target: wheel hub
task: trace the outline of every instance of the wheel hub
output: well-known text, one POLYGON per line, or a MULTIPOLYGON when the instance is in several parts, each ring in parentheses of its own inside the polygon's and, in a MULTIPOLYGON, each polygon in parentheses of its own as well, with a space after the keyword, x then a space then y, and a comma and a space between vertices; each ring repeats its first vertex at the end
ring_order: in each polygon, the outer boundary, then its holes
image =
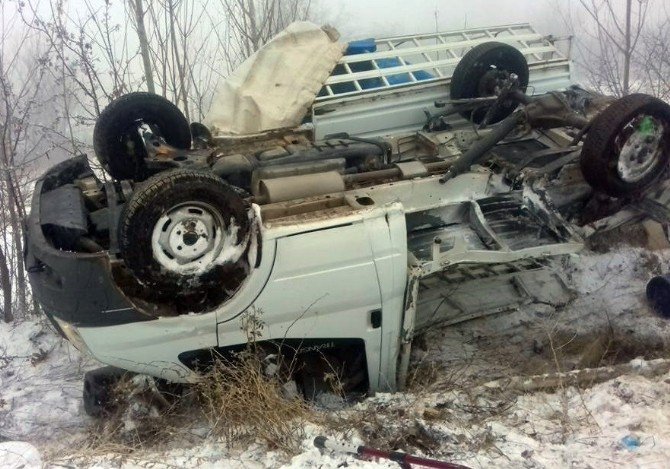
POLYGON ((492 67, 481 78, 478 85, 478 93, 480 97, 489 96, 497 96, 501 94, 502 90, 509 86, 510 83, 517 75, 511 74, 507 71, 492 67))
POLYGON ((637 117, 623 128, 618 144, 620 149, 617 165, 617 171, 622 180, 626 182, 636 182, 644 178, 651 173, 657 170, 657 163, 662 156, 663 148, 662 142, 665 129, 663 123, 651 116, 644 115, 637 117))
POLYGON ((170 270, 181 273, 209 264, 218 256, 223 246, 225 225, 220 212, 208 204, 200 202, 188 202, 169 209, 157 222, 152 233, 152 248, 155 259, 164 267, 170 270))

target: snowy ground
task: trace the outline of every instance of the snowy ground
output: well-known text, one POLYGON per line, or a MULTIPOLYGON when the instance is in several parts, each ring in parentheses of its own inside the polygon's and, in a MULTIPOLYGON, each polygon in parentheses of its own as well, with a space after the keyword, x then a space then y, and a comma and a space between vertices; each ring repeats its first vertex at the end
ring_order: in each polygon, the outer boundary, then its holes
POLYGON ((473 467, 666 467, 670 446, 670 372, 651 377, 634 372, 607 381, 577 388, 565 384, 550 390, 526 392, 490 386, 490 382, 520 375, 524 376, 626 363, 638 357, 636 370, 644 369, 646 361, 669 356, 670 326, 651 312, 644 300, 644 286, 651 275, 668 270, 670 251, 652 252, 637 248, 620 248, 606 254, 584 254, 564 260, 562 267, 570 284, 577 290, 577 298, 561 309, 534 303, 514 311, 433 331, 417 341, 414 352, 413 385, 407 393, 379 395, 335 411, 319 411, 319 423, 306 425, 302 453, 291 458, 267 449, 261 442, 240 448, 230 448, 189 428, 159 447, 139 449, 131 453, 108 447, 91 448, 88 441, 95 422, 84 414, 80 399, 83 371, 98 365, 84 358, 39 320, 10 325, 0 324, 0 467, 70 466, 121 467, 301 467, 398 467, 394 464, 362 462, 340 454, 322 454, 311 445, 315 435, 325 434, 350 441, 420 454, 473 467))

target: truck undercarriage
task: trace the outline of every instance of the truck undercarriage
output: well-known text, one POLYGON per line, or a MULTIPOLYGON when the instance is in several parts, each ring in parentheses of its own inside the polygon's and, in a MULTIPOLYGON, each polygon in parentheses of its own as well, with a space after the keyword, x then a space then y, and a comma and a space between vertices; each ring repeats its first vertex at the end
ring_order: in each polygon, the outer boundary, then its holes
MULTIPOLYGON (((46 313, 70 341, 108 365, 177 382, 198 380, 197 368, 214 355, 236 352, 249 341, 239 322, 245 315, 256 314, 264 324, 256 340, 270 351, 287 350, 305 362, 297 377, 306 390, 323 360, 338 364, 348 391, 396 390, 405 384, 413 336, 421 330, 498 312, 532 301, 563 305, 571 295, 556 268, 555 258, 580 251, 587 236, 648 217, 667 223, 665 171, 670 153, 670 106, 646 95, 633 95, 617 100, 574 87, 529 96, 537 63, 528 64, 525 58, 558 52, 545 40, 526 55, 506 43, 479 40, 458 46, 464 50, 441 96, 434 102, 423 126, 409 131, 340 132, 322 136, 325 100, 316 98, 310 125, 237 136, 213 134, 205 125, 188 123, 174 105, 155 95, 137 92, 114 101, 101 115, 95 130, 96 156, 111 178, 104 180, 94 173, 85 157, 72 158, 51 169, 37 182, 29 219, 26 263, 34 293, 46 313)), ((400 101, 432 85, 415 81, 393 88, 394 99, 384 90, 336 90, 355 64, 374 64, 376 54, 343 55, 320 96, 349 100, 334 107, 332 116, 376 96, 381 101, 400 101)), ((376 64, 372 69, 390 83, 376 64)), ((554 57, 545 63, 563 64, 554 57)))

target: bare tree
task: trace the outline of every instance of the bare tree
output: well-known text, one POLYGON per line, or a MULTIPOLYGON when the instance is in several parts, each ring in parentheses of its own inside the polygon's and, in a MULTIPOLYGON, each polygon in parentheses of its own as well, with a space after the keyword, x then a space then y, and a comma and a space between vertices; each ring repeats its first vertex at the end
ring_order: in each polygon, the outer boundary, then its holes
POLYGON ((54 55, 55 73, 63 88, 62 96, 64 107, 68 107, 71 98, 74 109, 67 116, 79 125, 87 125, 93 123, 104 107, 110 100, 130 91, 135 87, 138 79, 133 60, 140 54, 128 44, 129 22, 115 23, 112 18, 113 0, 97 3, 93 0, 84 0, 75 16, 71 16, 68 10, 66 0, 54 0, 48 3, 48 10, 37 0, 24 0, 21 9, 24 22, 41 35, 51 48, 54 55))
MULTIPOLYGON (((226 22, 223 30, 227 35, 223 41, 222 47, 228 54, 227 59, 232 65, 237 65, 256 51, 278 33, 284 29, 292 22, 300 20, 306 20, 310 14, 311 0, 219 0, 225 16, 226 22)), ((220 41, 223 36, 219 35, 220 41)))
MULTIPOLYGON (((122 94, 144 88, 162 95, 176 103, 190 120, 201 120, 207 112, 218 83, 238 64, 293 21, 308 18, 311 0, 110 0, 103 2, 83 0, 76 12, 70 13, 67 0, 53 0, 46 6, 38 0, 25 0, 22 4, 26 23, 44 36, 52 47, 55 55, 54 65, 62 90, 60 94, 66 112, 77 126, 92 124, 108 101, 122 94), (128 22, 118 18, 119 7, 123 2, 128 22)), ((73 131, 72 146, 78 151, 73 131)))
POLYGON ((14 316, 12 310, 12 294, 11 281, 8 268, 9 262, 3 251, 2 247, 0 245, 0 283, 2 287, 3 301, 2 317, 4 322, 8 323, 14 321, 14 316))
POLYGON ((645 0, 579 0, 579 7, 591 21, 590 25, 582 25, 579 31, 582 35, 579 46, 582 57, 580 64, 593 86, 619 96, 629 94, 632 89, 640 86, 639 77, 635 73, 635 60, 639 52, 640 42, 649 11, 649 2, 645 0))
POLYGON ((662 99, 670 102, 670 18, 666 13, 663 21, 655 27, 649 28, 643 36, 642 56, 641 60, 644 65, 643 69, 646 79, 646 91, 662 99))
POLYGON ((2 32, 0 39, 0 193, 2 201, 0 205, 0 223, 3 235, 0 241, 0 281, 2 285, 4 320, 13 319, 12 309, 16 298, 16 309, 24 315, 27 310, 28 287, 22 263, 23 243, 23 230, 22 221, 26 215, 25 198, 31 184, 37 162, 54 150, 59 137, 54 130, 62 126, 62 122, 54 107, 54 95, 55 83, 49 76, 49 54, 51 50, 30 29, 25 27, 16 11, 8 12, 5 4, 0 6, 0 25, 2 32))
POLYGON ((146 14, 142 0, 129 0, 130 5, 134 15, 134 24, 138 37, 143 64, 147 89, 150 93, 155 93, 155 89, 152 70, 148 39, 147 37, 144 18, 146 14))
POLYGON ((212 94, 221 76, 213 71, 225 68, 221 57, 216 48, 216 43, 210 39, 213 27, 206 13, 209 3, 192 0, 156 0, 148 4, 146 15, 146 28, 148 39, 148 49, 157 84, 156 91, 179 105, 188 119, 199 120, 207 110, 211 101, 206 97, 212 94))
POLYGON ((634 92, 644 92, 666 99, 670 98, 670 90, 668 77, 670 57, 670 16, 666 5, 660 0, 575 0, 571 3, 576 5, 576 10, 563 2, 557 7, 563 14, 566 25, 576 40, 575 57, 578 70, 594 88, 606 93, 622 96, 634 92))

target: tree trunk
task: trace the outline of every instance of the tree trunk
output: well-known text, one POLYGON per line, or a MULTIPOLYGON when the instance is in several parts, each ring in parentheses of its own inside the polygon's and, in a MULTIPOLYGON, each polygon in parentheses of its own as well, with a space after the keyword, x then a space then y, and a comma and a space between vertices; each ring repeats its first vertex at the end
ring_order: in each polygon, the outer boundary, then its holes
POLYGON ((252 45, 252 49, 249 54, 250 55, 255 52, 260 48, 260 33, 259 29, 257 25, 256 16, 255 0, 249 0, 249 26, 250 30, 249 32, 251 39, 252 45))
POLYGON ((624 59, 623 88, 623 95, 628 95, 630 92, 630 79, 631 57, 632 53, 631 46, 631 28, 632 6, 632 0, 627 0, 626 7, 625 51, 624 59))
POLYGON ((179 81, 180 93, 182 99, 184 115, 190 121, 188 102, 186 85, 185 84, 185 71, 182 67, 182 63, 179 54, 177 43, 177 38, 175 28, 175 23, 177 20, 175 12, 175 8, 173 0, 169 0, 168 5, 168 10, 170 22, 170 33, 174 57, 175 58, 177 73, 179 81))
POLYGON ((0 245, 0 281, 3 297, 3 321, 10 324, 14 319, 12 312, 12 288, 9 273, 9 269, 7 263, 7 259, 0 245))
MULTIPOLYGON (((13 244, 17 283, 17 298, 19 302, 18 312, 24 313, 26 308, 27 292, 25 273, 22 265, 23 245, 21 216, 25 211, 21 195, 17 194, 18 188, 15 186, 11 171, 14 163, 14 159, 9 153, 6 145, 7 133, 6 128, 0 147, 1 158, 2 158, 3 173, 2 177, 8 197, 9 222, 11 229, 12 244, 13 244)), ((12 254, 8 254, 9 257, 5 257, 5 264, 8 269, 12 263, 12 254)), ((10 276, 6 282, 11 285, 10 276)))
POLYGON ((131 4, 135 14, 136 25, 136 29, 138 37, 147 86, 147 90, 151 93, 155 93, 155 87, 153 77, 148 41, 144 21, 144 10, 142 0, 131 0, 131 4))
POLYGON ((27 314, 28 292, 25 272, 23 264, 23 228, 20 219, 15 215, 10 218, 11 222, 14 241, 15 255, 15 266, 17 270, 17 294, 19 303, 18 308, 19 314, 27 314))

